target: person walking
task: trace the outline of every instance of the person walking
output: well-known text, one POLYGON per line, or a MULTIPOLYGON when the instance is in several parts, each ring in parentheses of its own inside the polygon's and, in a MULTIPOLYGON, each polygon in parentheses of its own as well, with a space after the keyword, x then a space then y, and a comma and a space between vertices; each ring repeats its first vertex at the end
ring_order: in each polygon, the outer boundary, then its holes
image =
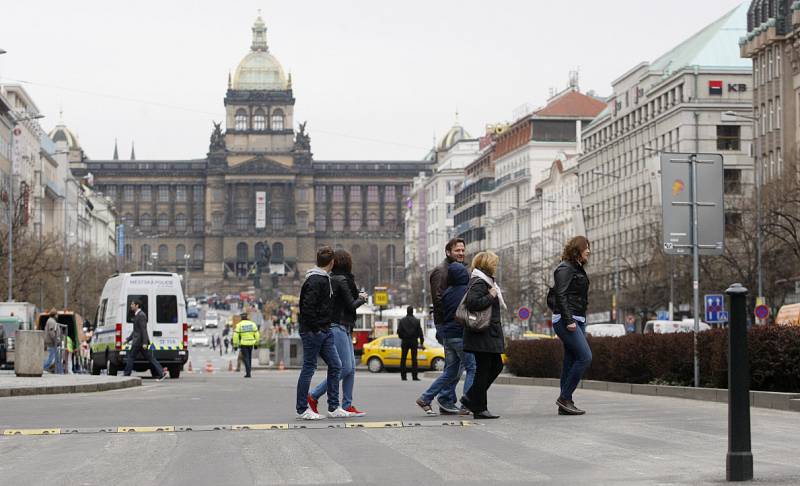
POLYGON ((218 346, 220 356, 223 356, 223 346, 222 339, 220 335, 216 335, 217 344, 217 348, 218 346))
POLYGON ((141 302, 137 299, 133 299, 130 304, 130 310, 134 313, 133 322, 133 329, 130 335, 126 338, 125 343, 131 343, 126 358, 126 363, 124 371, 124 376, 131 376, 136 358, 141 353, 149 362, 149 366, 159 382, 163 380, 167 377, 162 367, 154 357, 149 349, 150 342, 147 329, 148 317, 141 309, 141 302))
POLYGON ((241 320, 236 326, 233 335, 233 343, 234 349, 240 348, 242 355, 242 360, 244 364, 246 373, 244 377, 251 378, 251 370, 252 350, 258 345, 260 338, 260 333, 258 327, 254 322, 249 320, 247 312, 240 313, 241 320))
POLYGON ((469 273, 466 267, 460 262, 453 262, 448 266, 447 287, 442 296, 442 303, 444 312, 443 323, 438 332, 443 343, 445 354, 445 366, 443 372, 415 402, 429 415, 435 415, 430 405, 434 397, 438 395, 439 413, 444 415, 465 414, 470 412, 465 408, 456 407, 456 387, 463 370, 467 372, 463 389, 465 394, 473 383, 475 372, 474 354, 464 352, 463 345, 464 327, 455 320, 455 313, 466 293, 469 280, 469 273))
POLYGON ((407 381, 407 369, 406 365, 408 353, 410 352, 412 363, 412 379, 419 382, 418 373, 418 347, 424 350, 424 334, 419 320, 413 315, 414 309, 412 306, 407 306, 407 315, 400 320, 398 324, 398 335, 401 340, 400 372, 402 381, 407 381))
POLYGON ((216 339, 216 335, 212 335, 211 337, 211 341, 212 351, 216 351, 216 343, 217 343, 216 339))
POLYGON ((62 360, 59 355, 59 348, 61 341, 61 329, 59 324, 56 320, 57 312, 55 308, 51 308, 48 314, 49 316, 46 322, 45 327, 44 344, 48 351, 48 355, 43 364, 43 368, 46 370, 55 363, 55 370, 56 374, 63 374, 62 360))
MULTIPOLYGON (((333 299, 331 317, 332 322, 331 327, 335 347, 341 361, 341 407, 355 417, 361 417, 367 414, 353 406, 353 393, 355 374, 355 358, 352 339, 352 331, 355 325, 356 317, 356 309, 367 301, 368 295, 364 292, 359 292, 352 273, 352 258, 350 253, 343 249, 334 251, 334 264, 331 274, 331 279, 333 287, 333 299)), ((327 378, 316 386, 308 396, 308 404, 314 412, 318 413, 318 399, 327 392, 327 378)))
POLYGON ((501 308, 507 308, 500 289, 495 280, 495 276, 499 262, 499 257, 491 251, 478 252, 472 260, 472 271, 468 289, 464 300, 466 309, 471 312, 477 312, 491 308, 489 327, 480 331, 475 331, 465 326, 463 335, 464 351, 475 355, 476 371, 472 385, 461 399, 462 404, 471 411, 476 419, 495 419, 500 417, 488 411, 487 391, 503 369, 501 354, 504 352, 504 339, 501 321, 501 308))
POLYGON ((429 279, 432 298, 434 325, 437 332, 436 338, 438 342, 443 343, 439 330, 444 323, 444 309, 442 303, 442 296, 447 287, 447 282, 449 269, 449 265, 454 262, 464 263, 466 251, 466 245, 465 240, 458 238, 453 238, 446 243, 445 248, 445 259, 430 274, 429 279))
POLYGON ((228 354, 230 343, 229 338, 227 335, 223 338, 225 350, 225 354, 228 354))
POLYGON ((591 253, 589 240, 584 236, 575 236, 567 242, 562 252, 561 262, 554 271, 554 284, 553 291, 555 299, 552 318, 553 328, 563 345, 564 352, 560 382, 560 395, 556 402, 559 415, 581 415, 586 412, 575 405, 573 399, 574 392, 592 360, 592 353, 585 335, 586 313, 588 302, 589 279, 584 269, 591 253))
POLYGON ((309 407, 308 398, 310 384, 317 365, 317 360, 320 356, 327 365, 327 392, 328 414, 329 418, 344 418, 352 416, 339 405, 339 378, 341 370, 341 362, 334 343, 334 337, 330 330, 333 299, 333 285, 329 273, 334 265, 334 252, 330 247, 324 246, 318 249, 316 256, 316 267, 308 270, 301 288, 299 303, 299 325, 300 335, 303 346, 303 364, 298 380, 296 394, 296 411, 298 420, 318 420, 323 418, 309 407))

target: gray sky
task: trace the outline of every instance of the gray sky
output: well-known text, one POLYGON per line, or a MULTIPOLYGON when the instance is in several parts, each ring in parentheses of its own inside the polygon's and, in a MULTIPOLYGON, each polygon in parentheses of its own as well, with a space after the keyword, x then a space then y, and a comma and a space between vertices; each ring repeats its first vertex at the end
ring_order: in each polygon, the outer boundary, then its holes
POLYGON ((77 135, 91 159, 111 158, 115 138, 119 138, 120 156, 127 159, 133 139, 138 159, 204 158, 213 120, 223 120, 228 70, 233 71, 250 46, 251 27, 259 8, 267 25, 270 51, 293 76, 296 122, 307 120, 315 159, 420 159, 431 145, 433 136, 441 137, 453 123, 457 109, 460 123, 475 136, 483 133, 485 124, 511 120, 513 109, 523 104, 544 105, 550 87, 565 88, 570 70, 580 68, 580 88, 608 95, 611 81, 641 61, 652 60, 741 3, 736 0, 639 0, 417 1, 214 1, 141 0, 134 2, 104 1, 27 0, 4 6, 0 46, 9 52, 0 57, 0 82, 31 81, 25 87, 46 117, 41 123, 48 132, 58 121, 61 107, 64 121, 77 135))

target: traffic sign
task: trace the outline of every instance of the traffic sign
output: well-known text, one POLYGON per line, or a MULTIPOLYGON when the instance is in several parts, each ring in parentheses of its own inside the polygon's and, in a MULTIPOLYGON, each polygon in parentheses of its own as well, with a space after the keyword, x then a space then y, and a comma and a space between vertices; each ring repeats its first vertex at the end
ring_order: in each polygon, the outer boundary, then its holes
POLYGON ((388 306, 389 301, 388 300, 388 287, 375 287, 374 290, 373 299, 374 305, 379 306, 388 306))
POLYGON ((709 323, 718 323, 723 321, 720 317, 720 313, 724 312, 724 298, 722 294, 710 294, 704 296, 705 308, 705 321, 709 323))
POLYGON ((721 311, 720 313, 719 311, 719 316, 720 322, 728 322, 729 320, 729 315, 727 311, 721 311))
POLYGON ((769 307, 763 304, 756 306, 754 313, 757 318, 761 320, 765 319, 769 316, 770 312, 769 307))
POLYGON ((657 319, 660 320, 669 320, 669 311, 663 310, 657 312, 657 319))
POLYGON ((529 319, 531 315, 531 311, 529 308, 525 307, 521 307, 518 311, 518 315, 521 320, 525 320, 529 319))

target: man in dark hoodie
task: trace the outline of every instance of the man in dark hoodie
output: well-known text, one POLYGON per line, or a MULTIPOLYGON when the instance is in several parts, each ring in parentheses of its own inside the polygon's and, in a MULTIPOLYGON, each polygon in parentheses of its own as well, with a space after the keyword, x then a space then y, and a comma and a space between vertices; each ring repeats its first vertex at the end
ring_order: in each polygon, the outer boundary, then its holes
POLYGON ((466 252, 465 240, 458 238, 453 238, 446 243, 445 248, 446 258, 431 272, 429 277, 433 309, 434 324, 437 331, 437 340, 443 344, 439 331, 444 321, 444 311, 442 301, 442 296, 447 287, 448 267, 452 262, 458 262, 463 264, 466 252))
POLYGON ((328 245, 317 250, 316 259, 317 266, 307 271, 305 279, 301 289, 299 301, 299 327, 303 348, 303 366, 298 380, 296 396, 296 411, 298 420, 318 420, 323 417, 309 408, 307 398, 312 377, 316 369, 318 357, 321 357, 328 367, 327 376, 327 388, 328 416, 332 418, 345 418, 351 416, 339 405, 339 383, 341 362, 335 347, 333 335, 330 330, 333 292, 332 282, 329 274, 334 264, 334 252, 328 245))
POLYGON ((474 356, 463 351, 463 337, 464 329, 462 325, 455 321, 455 313, 466 292, 469 281, 469 273, 466 267, 458 262, 453 262, 448 266, 447 281, 447 287, 442 296, 443 321, 437 330, 445 348, 445 367, 443 372, 421 396, 416 402, 428 415, 436 415, 430 405, 434 397, 438 396, 439 410, 441 414, 450 415, 461 413, 461 409, 456 406, 456 387, 462 373, 466 369, 467 373, 464 384, 464 394, 469 389, 474 378, 476 366, 474 356))

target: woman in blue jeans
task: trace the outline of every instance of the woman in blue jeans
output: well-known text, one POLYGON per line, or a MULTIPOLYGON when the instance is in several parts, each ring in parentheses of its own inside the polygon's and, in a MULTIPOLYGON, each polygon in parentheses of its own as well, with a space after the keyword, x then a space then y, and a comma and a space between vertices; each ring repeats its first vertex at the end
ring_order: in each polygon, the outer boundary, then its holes
MULTIPOLYGON (((367 294, 359 292, 352 274, 352 258, 349 252, 342 250, 336 250, 334 254, 334 264, 331 274, 331 282, 333 293, 331 319, 331 330, 334 340, 334 344, 341 362, 341 373, 340 377, 342 392, 341 407, 355 417, 365 416, 365 412, 358 409, 352 404, 355 373, 355 359, 351 336, 356 318, 356 309, 367 301, 367 294)), ((327 378, 311 391, 307 399, 310 408, 316 413, 319 398, 327 392, 327 378)))
POLYGON ((555 302, 552 319, 553 327, 564 348, 564 354, 560 384, 560 395, 556 402, 560 415, 581 415, 586 412, 578 408, 573 401, 573 394, 585 372, 591 363, 592 355, 585 333, 585 319, 588 302, 589 279, 584 269, 591 253, 589 240, 584 236, 575 236, 568 241, 563 250, 560 263, 554 273, 554 288, 555 302))

